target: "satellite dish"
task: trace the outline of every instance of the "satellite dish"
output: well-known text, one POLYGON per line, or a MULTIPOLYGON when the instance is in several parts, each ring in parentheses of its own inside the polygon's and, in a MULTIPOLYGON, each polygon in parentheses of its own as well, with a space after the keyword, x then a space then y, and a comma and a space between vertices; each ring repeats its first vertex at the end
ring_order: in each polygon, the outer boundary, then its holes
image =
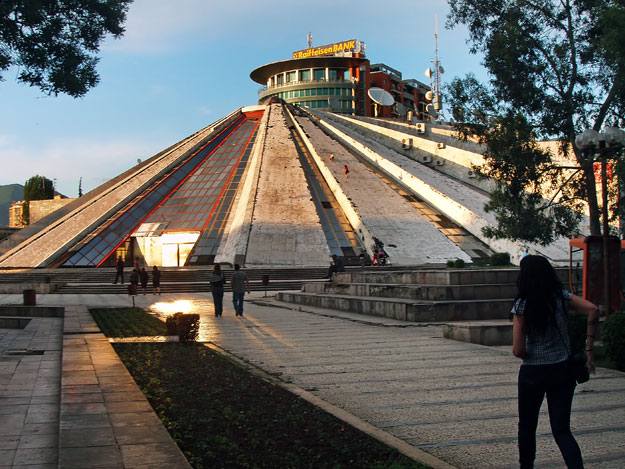
POLYGON ((376 87, 372 87, 367 91, 369 96, 374 102, 383 106, 389 106, 394 105, 395 101, 391 94, 384 90, 376 87))
POLYGON ((427 91, 425 95, 426 100, 431 101, 432 101, 433 95, 432 91, 427 91))
POLYGON ((432 104, 428 104, 426 107, 426 110, 427 112, 431 117, 435 119, 438 117, 438 113, 432 104))
POLYGON ((438 69, 439 71, 439 73, 444 74, 445 72, 445 71, 442 65, 439 65, 438 69))
POLYGON ((138 158, 137 161, 138 165, 139 164, 141 163, 141 159, 138 158))
POLYGON ((427 78, 431 78, 432 76, 432 70, 431 68, 427 68, 425 71, 425 75, 427 78))

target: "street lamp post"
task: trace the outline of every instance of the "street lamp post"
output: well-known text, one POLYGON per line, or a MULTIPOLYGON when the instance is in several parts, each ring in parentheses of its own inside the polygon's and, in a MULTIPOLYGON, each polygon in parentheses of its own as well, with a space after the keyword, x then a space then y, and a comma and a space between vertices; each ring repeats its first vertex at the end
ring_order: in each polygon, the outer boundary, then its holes
POLYGON ((601 165, 602 203, 602 229, 603 287, 603 298, 606 314, 610 314, 611 305, 610 299, 609 266, 608 262, 609 246, 608 200, 607 185, 607 157, 618 157, 625 143, 625 132, 619 128, 613 127, 607 127, 603 133, 599 133, 592 129, 585 130, 575 138, 575 145, 583 151, 593 155, 598 155, 601 165))

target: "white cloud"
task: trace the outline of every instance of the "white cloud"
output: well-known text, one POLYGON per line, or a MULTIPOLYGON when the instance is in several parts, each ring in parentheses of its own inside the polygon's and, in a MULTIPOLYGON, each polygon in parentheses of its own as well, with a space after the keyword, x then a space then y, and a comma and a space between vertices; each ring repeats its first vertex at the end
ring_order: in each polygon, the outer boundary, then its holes
POLYGON ((15 144, 10 136, 0 135, 0 153, 3 162, 10 162, 11 172, 0 174, 0 184, 23 183, 33 175, 38 174, 56 181, 56 187, 58 191, 70 197, 77 197, 79 180, 82 176, 82 189, 85 193, 135 165, 138 158, 144 160, 161 150, 153 142, 125 140, 105 140, 99 141, 83 139, 59 140, 44 143, 42 147, 15 144))

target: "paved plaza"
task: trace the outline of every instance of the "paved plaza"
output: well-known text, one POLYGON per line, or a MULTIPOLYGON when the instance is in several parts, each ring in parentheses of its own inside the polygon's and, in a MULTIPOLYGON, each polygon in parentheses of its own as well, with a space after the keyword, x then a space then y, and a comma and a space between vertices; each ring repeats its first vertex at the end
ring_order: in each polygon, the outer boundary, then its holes
MULTIPOLYGON (((236 319, 227 293, 223 318, 214 318, 209 294, 137 296, 137 305, 162 314, 184 308, 201 314, 201 339, 272 375, 305 394, 344 413, 364 428, 376 428, 378 437, 400 442, 435 457, 432 466, 468 468, 516 468, 516 374, 520 362, 511 355, 509 347, 488 347, 443 339, 441 324, 409 323, 342 312, 281 304, 257 291, 246 297, 245 316, 236 319)), ((140 460, 144 454, 169 463, 160 467, 185 467, 174 450, 155 455, 153 449, 167 446, 167 440, 141 396, 88 315, 87 307, 127 306, 132 304, 126 295, 38 295, 38 305, 66 305, 66 318, 62 327, 50 320, 36 331, 0 329, 1 374, 0 425, 0 467, 57 467, 54 460, 60 454, 61 467, 77 467, 74 459, 63 457, 70 454, 92 455, 91 463, 108 461, 112 467, 155 467, 140 460), (94 426, 90 435, 101 440, 91 442, 67 431, 88 421, 94 426), (9 355, 9 351, 24 350, 36 339, 38 348, 47 347, 43 355, 9 355), (77 394, 89 394, 90 413, 81 413, 77 394), (149 425, 158 441, 147 441, 143 426, 149 425), (143 419, 129 429, 129 414, 143 419), (124 382, 124 387, 111 394, 116 379, 124 382)), ((583 451, 587 468, 625 468, 625 373, 600 368, 591 381, 577 388, 571 425, 583 451)), ((539 426, 537 467, 564 467, 550 433, 545 407, 539 426)), ((0 295, 0 304, 21 304, 22 295, 0 295)))

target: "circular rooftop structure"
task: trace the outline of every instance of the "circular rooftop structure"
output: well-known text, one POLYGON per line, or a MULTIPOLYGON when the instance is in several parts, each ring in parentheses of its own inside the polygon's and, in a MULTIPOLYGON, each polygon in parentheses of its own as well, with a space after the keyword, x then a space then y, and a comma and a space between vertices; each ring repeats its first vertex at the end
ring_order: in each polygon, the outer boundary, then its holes
POLYGON ((290 59, 269 63, 261 66, 253 70, 250 74, 252 80, 262 85, 267 85, 268 80, 274 76, 284 72, 319 68, 341 68, 346 69, 356 67, 363 63, 369 61, 365 58, 361 57, 329 56, 322 56, 320 57, 313 57, 298 59, 290 59))

